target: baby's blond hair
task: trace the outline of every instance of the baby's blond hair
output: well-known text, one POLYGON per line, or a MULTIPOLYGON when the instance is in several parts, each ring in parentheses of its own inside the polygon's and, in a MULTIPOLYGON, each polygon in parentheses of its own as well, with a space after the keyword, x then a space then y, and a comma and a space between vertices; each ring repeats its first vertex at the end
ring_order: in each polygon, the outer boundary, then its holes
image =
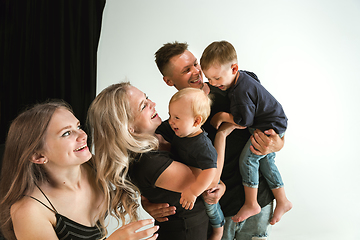
MULTIPOLYGON (((169 104, 178 100, 182 98, 187 98, 185 99, 190 100, 191 106, 190 106, 195 117, 196 116, 201 116, 202 118, 201 125, 205 123, 210 114, 212 101, 210 98, 203 90, 195 88, 188 87, 178 91, 178 92, 174 94, 170 100, 169 104)), ((189 106, 185 106, 183 107, 187 107, 189 106)))

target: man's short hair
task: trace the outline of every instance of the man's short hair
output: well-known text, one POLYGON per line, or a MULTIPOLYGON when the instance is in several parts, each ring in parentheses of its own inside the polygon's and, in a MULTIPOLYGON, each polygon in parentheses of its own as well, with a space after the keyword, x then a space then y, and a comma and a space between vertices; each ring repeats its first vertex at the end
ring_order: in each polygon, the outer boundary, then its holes
POLYGON ((179 55, 183 53, 188 49, 188 45, 185 41, 185 43, 180 43, 176 41, 172 43, 167 43, 162 46, 155 54, 155 61, 159 70, 163 76, 165 76, 169 75, 168 69, 168 65, 171 58, 175 56, 179 55))

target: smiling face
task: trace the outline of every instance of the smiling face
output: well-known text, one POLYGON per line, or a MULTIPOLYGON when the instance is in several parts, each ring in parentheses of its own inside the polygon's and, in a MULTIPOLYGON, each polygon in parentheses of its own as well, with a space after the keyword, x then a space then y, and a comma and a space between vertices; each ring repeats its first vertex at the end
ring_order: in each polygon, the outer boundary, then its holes
POLYGON ((191 137, 196 135, 202 132, 201 127, 201 119, 199 116, 195 116, 191 108, 191 101, 183 97, 177 100, 170 103, 169 106, 169 123, 171 127, 177 136, 182 137, 191 137))
POLYGON ((135 87, 129 86, 127 93, 130 109, 131 107, 132 116, 134 117, 134 121, 130 125, 130 131, 137 133, 145 133, 154 134, 157 127, 161 124, 162 120, 158 115, 155 109, 156 104, 149 99, 144 93, 135 87))
POLYGON ((179 90, 188 87, 199 88, 203 88, 203 80, 202 71, 200 66, 197 60, 191 52, 186 50, 182 54, 175 56, 170 59, 168 68, 168 72, 170 72, 169 76, 164 76, 164 81, 170 86, 175 86, 179 90))
POLYGON ((87 145, 87 134, 81 129, 80 124, 78 120, 71 112, 64 108, 58 108, 54 113, 49 123, 45 136, 45 140, 44 151, 41 153, 49 160, 49 164, 55 164, 59 166, 79 165, 89 160, 92 156, 87 145))
POLYGON ((211 85, 219 88, 220 89, 224 91, 228 89, 234 85, 236 79, 237 71, 238 69, 237 64, 233 64, 229 63, 230 64, 219 65, 221 64, 215 64, 210 67, 206 70, 204 70, 204 74, 205 76, 208 80, 211 85))

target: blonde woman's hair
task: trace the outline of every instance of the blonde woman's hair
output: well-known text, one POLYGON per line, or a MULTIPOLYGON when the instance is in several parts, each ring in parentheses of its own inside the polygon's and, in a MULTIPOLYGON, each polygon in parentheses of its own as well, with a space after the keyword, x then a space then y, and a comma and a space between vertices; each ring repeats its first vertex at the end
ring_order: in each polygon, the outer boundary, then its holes
POLYGON ((205 123, 210 114, 212 101, 211 99, 203 90, 195 88, 188 87, 180 90, 174 94, 170 100, 169 105, 173 102, 177 101, 182 98, 187 98, 185 99, 190 100, 191 105, 190 106, 194 116, 201 116, 202 120, 201 125, 205 123))
POLYGON ((222 65, 230 63, 237 63, 237 54, 235 49, 232 44, 226 41, 215 41, 205 48, 205 49, 200 59, 200 63, 202 70, 206 70, 215 65, 222 65))
POLYGON ((158 148, 158 140, 154 135, 133 133, 129 131, 129 126, 134 120, 128 100, 127 90, 131 86, 129 82, 122 82, 124 83, 114 84, 106 88, 100 93, 97 96, 89 107, 87 122, 91 131, 91 136, 93 141, 95 164, 97 172, 96 179, 100 184, 105 194, 105 198, 108 208, 102 210, 102 214, 108 213, 117 218, 119 224, 119 218, 124 224, 126 213, 130 217, 130 221, 134 221, 138 219, 137 210, 139 206, 137 201, 138 195, 138 188, 130 182, 127 176, 129 167, 129 162, 137 155, 158 148))

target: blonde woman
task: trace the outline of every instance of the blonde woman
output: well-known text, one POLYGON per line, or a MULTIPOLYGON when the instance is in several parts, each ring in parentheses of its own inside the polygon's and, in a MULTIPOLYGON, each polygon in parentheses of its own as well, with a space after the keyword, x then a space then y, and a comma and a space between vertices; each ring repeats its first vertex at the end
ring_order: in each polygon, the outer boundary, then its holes
MULTIPOLYGON (((121 185, 124 190, 119 192, 113 191, 97 170, 87 144, 87 136, 68 105, 63 102, 52 102, 37 105, 19 115, 11 124, 6 141, 0 184, 0 215, 1 231, 7 240, 38 239, 104 239, 107 234, 105 220, 107 214, 114 214, 120 219, 124 219, 124 215, 128 214, 133 222, 120 228, 110 235, 107 239, 141 239, 151 235, 156 231, 156 227, 143 231, 135 233, 141 227, 151 224, 152 220, 135 221, 137 217, 134 209, 138 206, 134 200, 134 191, 133 186, 126 183, 121 185)), ((155 235, 148 239, 157 239, 155 235)))
MULTIPOLYGON (((169 144, 161 135, 154 133, 162 122, 155 109, 155 104, 140 90, 126 82, 112 85, 103 90, 95 99, 89 108, 88 119, 93 132, 93 137, 95 149, 95 161, 107 162, 111 162, 115 159, 124 159, 124 163, 130 162, 129 175, 140 190, 141 194, 152 202, 165 203, 177 207, 175 214, 168 217, 168 221, 155 223, 160 227, 158 231, 158 239, 164 239, 181 240, 185 239, 194 240, 207 240, 207 232, 208 218, 202 201, 195 201, 192 211, 183 209, 179 202, 183 190, 194 182, 199 172, 179 162, 173 160, 171 154, 167 151, 169 144)), ((226 136, 235 128, 230 124, 226 125, 218 131, 216 142, 225 147, 226 136)), ((106 169, 113 169, 111 174, 109 170, 109 177, 120 173, 109 165, 106 169)))

